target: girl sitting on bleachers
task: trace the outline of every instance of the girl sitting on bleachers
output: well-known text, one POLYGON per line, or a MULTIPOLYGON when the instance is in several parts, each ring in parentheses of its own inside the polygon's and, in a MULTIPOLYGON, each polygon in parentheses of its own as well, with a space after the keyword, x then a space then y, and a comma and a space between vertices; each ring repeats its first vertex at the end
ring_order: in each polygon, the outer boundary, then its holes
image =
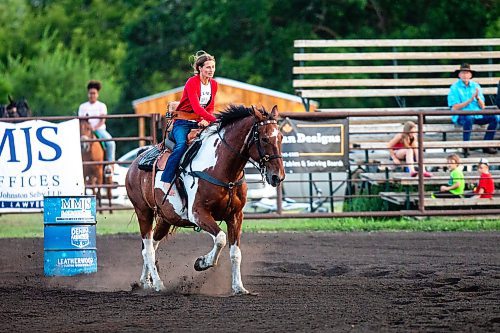
MULTIPOLYGON (((396 165, 402 165, 402 161, 406 161, 405 165, 413 178, 419 174, 415 169, 414 164, 418 159, 418 151, 416 133, 416 124, 411 121, 407 121, 404 125, 402 133, 398 133, 389 141, 388 146, 391 158, 396 165)), ((431 173, 424 170, 423 177, 432 177, 431 173)))

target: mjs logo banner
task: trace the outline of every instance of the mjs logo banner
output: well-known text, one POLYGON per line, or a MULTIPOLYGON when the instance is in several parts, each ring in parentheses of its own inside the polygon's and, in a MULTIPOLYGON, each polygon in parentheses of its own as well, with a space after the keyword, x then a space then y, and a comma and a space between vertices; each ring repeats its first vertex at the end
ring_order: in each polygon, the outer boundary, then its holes
POLYGON ((56 124, 44 121, 35 120, 18 123, 12 123, 0 122, 0 212, 16 212, 41 211, 43 207, 43 195, 58 196, 83 195, 84 191, 83 169, 80 146, 79 123, 78 119, 68 121, 56 124))

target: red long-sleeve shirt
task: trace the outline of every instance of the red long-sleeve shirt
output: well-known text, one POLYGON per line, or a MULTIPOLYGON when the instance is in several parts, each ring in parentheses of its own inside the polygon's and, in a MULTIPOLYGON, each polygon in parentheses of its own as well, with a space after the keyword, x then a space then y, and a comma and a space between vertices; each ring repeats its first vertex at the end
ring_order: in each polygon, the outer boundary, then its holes
POLYGON ((213 115, 214 110, 215 98, 217 92, 218 86, 217 82, 213 79, 210 79, 211 91, 211 98, 209 103, 206 108, 201 107, 199 102, 201 93, 201 81, 199 75, 195 75, 187 80, 183 92, 182 97, 176 111, 179 111, 191 113, 196 113, 199 117, 196 121, 206 120, 213 123, 216 119, 213 115))

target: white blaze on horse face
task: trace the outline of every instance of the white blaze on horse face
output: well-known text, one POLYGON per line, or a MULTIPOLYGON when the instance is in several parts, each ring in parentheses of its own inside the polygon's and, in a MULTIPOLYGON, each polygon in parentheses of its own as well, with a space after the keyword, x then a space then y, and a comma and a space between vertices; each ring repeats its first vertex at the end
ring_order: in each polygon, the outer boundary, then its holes
MULTIPOLYGON (((88 142, 81 142, 81 150, 86 153, 88 153, 90 149, 90 143, 88 142)), ((91 139, 83 134, 80 139, 82 141, 91 139)))
POLYGON ((273 138, 277 137, 280 132, 278 129, 279 128, 274 128, 271 134, 270 133, 270 137, 274 137, 273 138))
MULTIPOLYGON (((189 169, 195 171, 204 171, 210 168, 214 168, 216 166, 218 158, 215 153, 221 143, 218 134, 213 134, 213 135, 203 138, 203 143, 195 158, 193 160, 189 169)), ((188 198, 188 217, 190 221, 199 226, 197 214, 193 214, 193 206, 196 199, 196 195, 198 191, 199 178, 190 176, 184 173, 183 176, 188 198)), ((224 136, 224 129, 220 133, 223 138, 224 136)))

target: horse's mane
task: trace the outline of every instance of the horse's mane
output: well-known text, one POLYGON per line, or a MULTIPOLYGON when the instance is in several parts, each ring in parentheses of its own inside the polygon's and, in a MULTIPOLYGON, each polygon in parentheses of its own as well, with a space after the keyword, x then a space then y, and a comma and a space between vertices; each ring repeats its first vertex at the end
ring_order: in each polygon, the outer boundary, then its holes
POLYGON ((233 123, 235 121, 252 115, 252 109, 248 107, 241 105, 233 105, 231 104, 223 111, 217 114, 216 117, 220 124, 220 128, 222 128, 229 124, 233 123))
POLYGON ((220 124, 220 128, 222 128, 229 124, 233 123, 237 120, 251 116, 254 112, 259 111, 267 118, 269 118, 268 112, 263 108, 256 110, 251 107, 247 107, 243 105, 233 105, 231 104, 223 111, 216 115, 216 117, 220 124))

